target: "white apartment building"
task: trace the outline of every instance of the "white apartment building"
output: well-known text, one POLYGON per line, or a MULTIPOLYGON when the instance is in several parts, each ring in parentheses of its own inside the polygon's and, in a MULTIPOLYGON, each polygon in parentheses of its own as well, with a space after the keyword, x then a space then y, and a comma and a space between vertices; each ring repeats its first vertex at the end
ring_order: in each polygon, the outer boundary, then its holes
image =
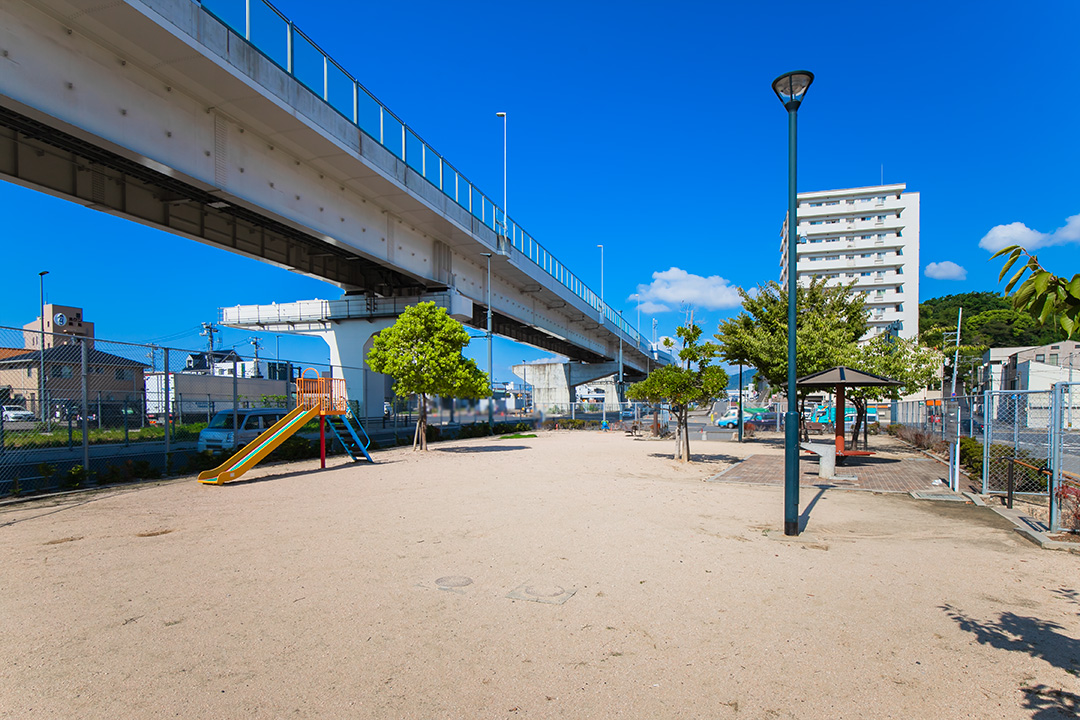
MULTIPOLYGON (((919 193, 905 192, 906 183, 867 187, 803 193, 797 195, 798 209, 797 277, 805 284, 813 277, 826 277, 830 284, 854 284, 854 291, 864 295, 869 313, 867 338, 878 334, 896 320, 900 323, 899 336, 914 339, 918 333, 919 271, 919 193)), ((787 285, 787 221, 786 217, 781 234, 781 284, 787 285)))

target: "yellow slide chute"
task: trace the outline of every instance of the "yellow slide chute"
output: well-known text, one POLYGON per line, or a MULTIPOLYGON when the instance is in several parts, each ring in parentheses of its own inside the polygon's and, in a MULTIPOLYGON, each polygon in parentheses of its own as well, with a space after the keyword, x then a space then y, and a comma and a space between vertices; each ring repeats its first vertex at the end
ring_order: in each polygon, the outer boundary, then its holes
POLYGON ((256 465, 283 442, 290 437, 308 422, 320 416, 320 407, 317 403, 314 407, 298 407, 250 442, 217 468, 200 473, 198 479, 200 483, 220 485, 239 477, 256 465))

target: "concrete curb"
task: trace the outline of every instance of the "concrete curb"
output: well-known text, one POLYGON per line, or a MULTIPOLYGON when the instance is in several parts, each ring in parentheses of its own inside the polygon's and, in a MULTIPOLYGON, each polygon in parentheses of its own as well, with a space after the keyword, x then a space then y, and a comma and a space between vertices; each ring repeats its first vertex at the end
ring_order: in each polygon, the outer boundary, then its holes
POLYGON ((1018 510, 1001 507, 991 507, 992 511, 1011 521, 1014 525, 1014 530, 1022 537, 1043 549, 1069 552, 1080 556, 1080 543, 1064 542, 1050 539, 1045 531, 1036 528, 1043 526, 1035 520, 1023 515, 1018 510))

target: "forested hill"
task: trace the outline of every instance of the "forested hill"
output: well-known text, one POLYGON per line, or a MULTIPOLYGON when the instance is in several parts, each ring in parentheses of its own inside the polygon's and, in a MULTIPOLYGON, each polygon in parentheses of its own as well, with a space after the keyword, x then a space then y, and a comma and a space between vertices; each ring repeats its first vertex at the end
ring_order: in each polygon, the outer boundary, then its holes
POLYGON ((1040 326, 1035 318, 1023 311, 1014 310, 1010 301, 992 292, 971 292, 929 299, 920 303, 920 339, 925 344, 940 348, 943 344, 943 332, 954 332, 956 327, 958 309, 963 306, 963 318, 961 332, 961 345, 968 346, 1005 347, 1042 345, 1065 339, 1059 325, 1040 326))

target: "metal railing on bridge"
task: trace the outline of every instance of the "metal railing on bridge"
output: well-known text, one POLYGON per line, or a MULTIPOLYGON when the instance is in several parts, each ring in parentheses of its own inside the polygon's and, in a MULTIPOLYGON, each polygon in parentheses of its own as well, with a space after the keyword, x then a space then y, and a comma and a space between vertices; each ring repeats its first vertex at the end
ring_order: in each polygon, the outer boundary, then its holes
POLYGON ((520 226, 451 164, 277 9, 265 0, 195 0, 211 15, 320 98, 369 137, 376 141, 486 226, 507 238, 511 245, 556 281, 597 311, 602 318, 620 330, 641 350, 642 335, 520 226))

